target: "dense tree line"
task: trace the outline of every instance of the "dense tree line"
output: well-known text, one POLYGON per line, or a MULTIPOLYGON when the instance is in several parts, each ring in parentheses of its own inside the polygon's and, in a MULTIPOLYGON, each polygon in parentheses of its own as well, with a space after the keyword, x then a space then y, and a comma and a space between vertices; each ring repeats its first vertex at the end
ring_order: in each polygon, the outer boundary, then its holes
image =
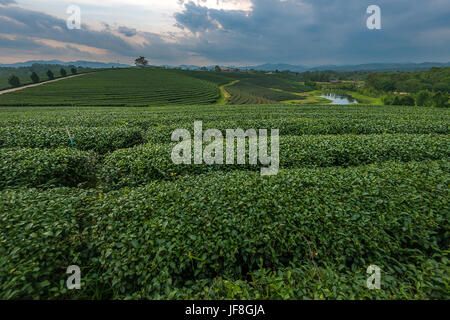
POLYGON ((366 85, 369 88, 382 92, 394 92, 417 93, 422 90, 426 90, 432 92, 450 92, 450 68, 432 68, 428 71, 414 72, 378 72, 372 73, 367 76, 366 85))
POLYGON ((418 105, 416 106, 435 107, 449 107, 449 93, 439 91, 433 92, 426 90, 422 90, 415 94, 411 94, 399 95, 391 94, 383 96, 382 100, 385 105, 400 105, 411 106, 418 105))
POLYGON ((418 72, 378 72, 367 75, 366 88, 384 95, 382 101, 388 105, 413 105, 424 106, 445 107, 449 107, 450 79, 450 68, 431 68, 430 70, 418 72))

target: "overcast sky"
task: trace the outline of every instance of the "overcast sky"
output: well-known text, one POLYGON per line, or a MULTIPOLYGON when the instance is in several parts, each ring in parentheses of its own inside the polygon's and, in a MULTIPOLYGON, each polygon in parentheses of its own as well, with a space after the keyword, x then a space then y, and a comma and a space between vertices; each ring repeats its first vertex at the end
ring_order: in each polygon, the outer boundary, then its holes
POLYGON ((0 63, 11 63, 20 61, 57 59, 66 61, 83 60, 130 63, 139 55, 147 56, 152 64, 241 65, 251 65, 269 62, 298 64, 310 66, 328 64, 351 64, 381 62, 450 62, 450 0, 200 0, 196 1, 164 0, 0 0, 0 63), (378 5, 381 9, 382 30, 369 30, 365 23, 369 16, 366 12, 369 5, 378 5), (66 21, 69 16, 66 9, 72 4, 81 7, 81 30, 68 30, 66 21))

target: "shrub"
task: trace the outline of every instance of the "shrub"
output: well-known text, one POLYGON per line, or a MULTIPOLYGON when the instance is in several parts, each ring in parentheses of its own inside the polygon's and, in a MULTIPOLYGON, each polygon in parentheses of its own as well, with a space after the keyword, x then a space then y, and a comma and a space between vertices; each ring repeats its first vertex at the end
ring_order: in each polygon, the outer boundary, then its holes
POLYGON ((12 187, 54 187, 62 186, 75 187, 82 183, 90 183, 95 182, 95 168, 96 158, 94 154, 70 149, 45 150, 35 149, 1 149, 0 158, 0 189, 12 187))
POLYGON ((39 76, 35 73, 37 72, 33 72, 30 77, 33 83, 38 83, 40 80, 39 76))
MULTIPOLYGON (((371 296, 442 298, 446 297, 445 280, 448 275, 448 260, 444 257, 448 246, 448 175, 450 168, 447 161, 400 164, 392 162, 380 165, 345 169, 339 168, 286 170, 274 177, 264 178, 257 173, 234 172, 182 178, 178 181, 151 184, 143 188, 129 189, 104 194, 96 190, 55 189, 45 193, 34 190, 0 192, 0 243, 0 266, 1 298, 95 297, 104 299, 145 298, 149 299, 202 296, 206 288, 217 287, 210 298, 239 297, 238 288, 249 289, 242 297, 257 298, 264 279, 275 281, 274 273, 292 271, 292 280, 284 273, 276 283, 284 282, 291 298, 314 298, 313 292, 323 294, 315 298, 331 298, 342 292, 356 299, 371 296), (382 267, 384 277, 382 294, 364 289, 365 270, 370 263, 382 267), (80 264, 83 274, 83 290, 69 293, 64 287, 65 269, 70 264, 80 264), (306 287, 299 286, 302 276, 306 287), (349 280, 352 275, 357 275, 353 283, 349 280)), ((278 284, 265 293, 274 297, 284 291, 278 284)))
POLYGON ((73 75, 77 74, 77 69, 74 67, 71 68, 71 72, 73 75))
POLYGON ((47 74, 49 80, 53 80, 54 78, 54 74, 50 69, 49 71, 48 69, 47 74))
MULTIPOLYGON (((343 167, 358 166, 377 162, 392 161, 416 161, 445 159, 450 157, 450 140, 447 135, 385 135, 357 136, 353 135, 331 136, 280 136, 280 168, 318 167, 341 166, 343 167)), ((248 170, 255 171, 259 170, 260 166, 245 164, 247 165, 174 165, 171 159, 171 154, 174 144, 154 144, 119 150, 107 156, 100 172, 103 188, 110 189, 148 184, 156 180, 168 180, 176 178, 181 175, 205 173, 213 171, 248 170)), ((224 147, 224 164, 226 155, 226 147, 224 147)), ((245 160, 248 164, 248 155, 245 160)))
POLYGON ((414 96, 409 95, 405 95, 400 97, 400 105, 407 106, 415 106, 415 101, 413 97, 414 96))
POLYGON ((16 76, 15 75, 11 75, 8 79, 8 83, 9 83, 11 87, 19 87, 21 83, 20 84, 20 79, 16 76))
POLYGON ((67 75, 67 73, 65 69, 63 68, 61 68, 60 71, 60 73, 62 77, 66 77, 67 75))
MULTIPOLYGON (((70 129, 75 148, 81 150, 91 150, 103 154, 119 149, 132 147, 144 142, 140 129, 126 128, 110 128, 106 127, 94 128, 75 128, 70 129)), ((17 126, 0 128, 0 147, 7 147, 12 148, 16 147, 27 148, 50 148, 69 147, 71 146, 67 132, 65 128, 51 128, 37 126, 31 129, 27 127, 17 126)))
POLYGON ((433 107, 444 108, 449 106, 448 100, 449 102, 449 94, 445 92, 435 92, 433 96, 433 107))
POLYGON ((423 91, 419 91, 416 95, 416 105, 421 106, 428 107, 432 106, 432 94, 427 90, 421 90, 423 91))
MULTIPOLYGON (((104 214, 98 224, 101 264, 108 267, 102 278, 106 283, 114 283, 115 291, 142 297, 153 297, 157 293, 169 295, 172 290, 165 291, 166 288, 189 286, 194 280, 221 277, 227 279, 246 279, 248 273, 264 268, 275 270, 289 266, 309 265, 312 272, 311 259, 320 267, 333 266, 335 270, 365 270, 369 264, 376 264, 385 269, 390 268, 394 284, 387 290, 395 290, 397 283, 407 283, 403 269, 412 267, 411 278, 416 279, 415 271, 421 270, 420 263, 435 254, 437 260, 448 243, 445 235, 448 228, 446 213, 448 190, 445 185, 449 168, 447 162, 442 163, 402 164, 391 163, 376 167, 343 169, 291 170, 267 179, 260 177, 258 173, 253 174, 238 172, 185 178, 175 183, 154 184, 142 189, 122 191, 105 196, 104 214)), ((439 290, 441 298, 445 290, 440 283, 432 288, 439 290)), ((441 262, 439 270, 445 270, 445 262, 441 262)))
POLYGON ((94 191, 60 189, 56 192, 52 190, 44 192, 37 189, 29 189, 24 191, 4 190, 0 193, 0 258, 0 299, 46 299, 62 297, 68 298, 74 296, 73 292, 68 291, 65 284, 67 278, 66 270, 69 265, 74 264, 82 266, 83 282, 89 280, 84 272, 92 263, 88 258, 99 254, 89 250, 89 243, 90 237, 82 232, 91 223, 95 224, 95 215, 89 214, 96 211, 93 200, 98 198, 98 193, 94 191))

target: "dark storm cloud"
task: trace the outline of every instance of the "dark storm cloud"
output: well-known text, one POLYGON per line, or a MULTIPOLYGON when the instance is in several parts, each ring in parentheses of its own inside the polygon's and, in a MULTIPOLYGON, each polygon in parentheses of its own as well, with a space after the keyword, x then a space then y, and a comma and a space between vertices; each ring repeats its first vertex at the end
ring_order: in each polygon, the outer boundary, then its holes
POLYGON ((129 51, 133 49, 130 45, 118 37, 107 31, 98 31, 90 30, 87 26, 83 25, 81 30, 70 30, 67 28, 66 21, 40 12, 23 9, 19 7, 5 7, 0 9, 0 30, 4 33, 28 37, 30 42, 32 38, 47 39, 64 42, 112 50, 116 52, 125 54, 129 51))
POLYGON ((251 12, 208 9, 191 2, 186 3, 184 11, 175 15, 178 26, 191 31, 197 35, 196 42, 190 45, 192 50, 213 60, 226 61, 288 62, 295 63, 317 63, 334 62, 347 63, 379 61, 432 60, 449 60, 450 44, 450 2, 446 0, 399 0, 395 1, 383 0, 320 0, 254 0, 251 12), (370 4, 380 5, 382 12, 382 30, 367 30, 366 23, 368 16, 365 11, 370 4), (434 34, 435 41, 429 41, 434 34))
MULTIPOLYGON (((14 45, 19 50, 32 50, 37 55, 49 52, 51 48, 33 39, 47 39, 74 44, 65 50, 77 53, 76 44, 109 50, 112 56, 134 57, 140 55, 148 56, 151 62, 161 64, 187 64, 190 58, 198 58, 216 63, 232 63, 247 64, 271 62, 279 62, 314 65, 331 63, 348 64, 371 62, 424 61, 448 61, 450 49, 450 2, 446 0, 297 0, 254 0, 251 11, 210 9, 201 4, 205 2, 179 1, 183 4, 183 10, 173 16, 181 34, 167 34, 169 42, 159 34, 140 31, 124 25, 118 26, 112 21, 104 22, 102 31, 96 31, 83 24, 81 30, 67 30, 66 21, 41 12, 33 11, 14 6, 0 6, 0 34, 14 35, 17 39, 0 38, 0 49, 8 48, 8 53, 14 51, 14 45), (382 30, 368 30, 366 26, 366 8, 373 3, 382 8, 382 30), (123 35, 127 40, 137 36, 147 41, 134 44, 124 40, 123 35)), ((10 0, 0 0, 0 4, 12 4, 10 0)))

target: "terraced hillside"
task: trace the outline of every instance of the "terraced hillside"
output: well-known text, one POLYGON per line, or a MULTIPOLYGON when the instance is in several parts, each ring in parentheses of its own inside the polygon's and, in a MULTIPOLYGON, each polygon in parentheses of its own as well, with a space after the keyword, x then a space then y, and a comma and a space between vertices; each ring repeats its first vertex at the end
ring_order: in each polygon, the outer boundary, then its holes
POLYGON ((220 94, 218 86, 211 82, 193 78, 175 71, 168 70, 140 69, 117 69, 98 72, 54 83, 45 84, 39 87, 29 88, 17 92, 0 95, 0 105, 18 105, 93 106, 99 106, 174 105, 208 104, 215 103, 219 98, 220 94))
POLYGON ((92 107, 0 107, 0 298, 117 299, 133 298, 168 299, 356 299, 378 298, 395 299, 448 299, 449 275, 448 250, 449 246, 450 112, 446 109, 403 107, 277 105, 171 106, 146 108, 92 107), (174 165, 171 159, 173 130, 181 128, 193 131, 194 121, 202 120, 204 129, 280 129, 280 171, 277 176, 261 177, 258 165, 174 165), (82 269, 82 290, 68 291, 65 287, 66 267, 75 264, 82 269), (368 265, 378 265, 382 271, 382 290, 367 290, 368 265), (73 139, 73 147, 68 138, 68 128, 73 139))

